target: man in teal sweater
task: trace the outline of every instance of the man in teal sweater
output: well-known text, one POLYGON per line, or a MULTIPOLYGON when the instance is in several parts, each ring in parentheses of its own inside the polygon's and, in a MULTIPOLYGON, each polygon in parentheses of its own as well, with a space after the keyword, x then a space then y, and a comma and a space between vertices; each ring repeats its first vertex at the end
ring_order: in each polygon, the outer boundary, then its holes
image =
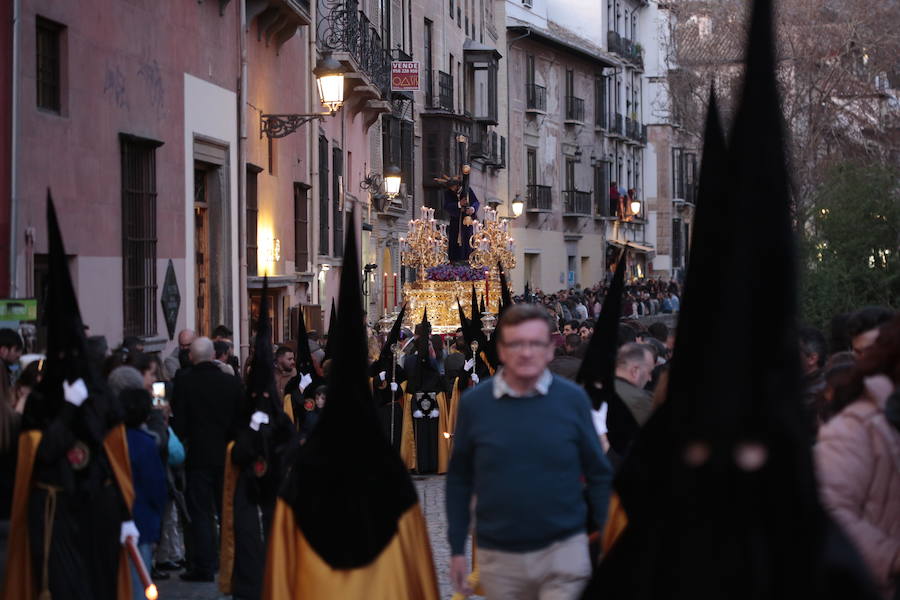
POLYGON ((481 583, 489 600, 564 600, 578 598, 592 573, 586 533, 587 511, 584 490, 601 528, 607 513, 612 473, 592 424, 589 398, 579 386, 551 374, 546 366, 554 357, 546 311, 538 305, 517 304, 504 311, 497 329, 499 356, 504 366, 492 377, 465 394, 461 399, 446 487, 446 498, 451 552, 451 579, 457 592, 472 593, 465 584, 468 571, 464 551, 469 528, 471 499, 476 496, 476 535, 481 583))

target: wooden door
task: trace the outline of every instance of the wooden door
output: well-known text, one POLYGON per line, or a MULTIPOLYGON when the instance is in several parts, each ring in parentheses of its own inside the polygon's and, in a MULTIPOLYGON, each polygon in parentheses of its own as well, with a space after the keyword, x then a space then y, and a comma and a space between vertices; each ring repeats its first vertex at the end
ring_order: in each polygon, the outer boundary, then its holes
POLYGON ((209 235, 210 229, 207 196, 207 174, 205 170, 195 169, 194 232, 195 260, 195 329, 198 336, 207 336, 211 333, 210 320, 210 276, 209 235))

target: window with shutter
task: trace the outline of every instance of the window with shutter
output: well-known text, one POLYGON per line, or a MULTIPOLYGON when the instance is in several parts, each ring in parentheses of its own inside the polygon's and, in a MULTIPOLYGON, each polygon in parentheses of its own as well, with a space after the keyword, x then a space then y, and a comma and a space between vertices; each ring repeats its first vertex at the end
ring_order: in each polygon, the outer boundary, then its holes
POLYGON ((319 255, 329 255, 329 248, 329 164, 328 139, 324 136, 320 136, 319 141, 319 255))
POLYGON ((308 192, 309 186, 299 182, 294 182, 294 220, 295 228, 294 233, 295 237, 294 252, 295 272, 304 272, 308 270, 309 256, 309 246, 308 233, 309 211, 308 192))

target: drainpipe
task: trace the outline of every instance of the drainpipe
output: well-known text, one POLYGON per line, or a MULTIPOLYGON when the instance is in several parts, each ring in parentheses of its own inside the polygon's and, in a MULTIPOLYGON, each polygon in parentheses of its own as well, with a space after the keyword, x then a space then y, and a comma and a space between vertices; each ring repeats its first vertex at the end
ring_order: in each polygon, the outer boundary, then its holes
MULTIPOLYGON (((309 219, 310 223, 318 224, 324 215, 319 214, 319 185, 318 128, 317 121, 311 121, 307 130, 310 186, 310 200, 313 210, 309 214, 314 215, 318 214, 318 219, 309 219)), ((307 79, 306 108, 317 107, 313 94, 318 94, 316 84, 312 76, 312 72, 317 56, 316 33, 318 2, 314 0, 309 3, 310 7, 310 24, 307 29, 308 41, 308 48, 305 60, 305 71, 307 79)), ((313 247, 310 252, 310 264, 313 276, 309 298, 310 303, 317 304, 324 311, 324 307, 320 296, 319 269, 319 227, 314 225, 311 238, 313 247)))
POLYGON ((18 255, 18 183, 17 168, 18 146, 18 120, 19 54, 19 35, 21 15, 21 9, 20 0, 14 0, 13 4, 12 25, 13 29, 12 34, 11 113, 11 149, 10 214, 9 281, 9 295, 13 298, 19 297, 17 277, 18 255))
POLYGON ((246 229, 246 186, 247 120, 246 116, 247 106, 248 69, 246 36, 247 28, 246 2, 241 1, 237 3, 239 10, 239 40, 240 62, 239 89, 239 104, 237 114, 237 124, 239 133, 238 150, 238 184, 239 188, 238 205, 239 284, 239 323, 241 364, 245 364, 249 353, 249 324, 248 305, 246 229))

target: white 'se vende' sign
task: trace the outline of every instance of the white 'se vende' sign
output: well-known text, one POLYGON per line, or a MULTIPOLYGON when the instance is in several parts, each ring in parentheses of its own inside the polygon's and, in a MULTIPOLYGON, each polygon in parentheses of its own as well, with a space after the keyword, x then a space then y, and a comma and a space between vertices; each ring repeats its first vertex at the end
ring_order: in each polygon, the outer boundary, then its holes
POLYGON ((391 91, 418 91, 420 87, 419 81, 420 61, 392 61, 391 66, 391 91))

